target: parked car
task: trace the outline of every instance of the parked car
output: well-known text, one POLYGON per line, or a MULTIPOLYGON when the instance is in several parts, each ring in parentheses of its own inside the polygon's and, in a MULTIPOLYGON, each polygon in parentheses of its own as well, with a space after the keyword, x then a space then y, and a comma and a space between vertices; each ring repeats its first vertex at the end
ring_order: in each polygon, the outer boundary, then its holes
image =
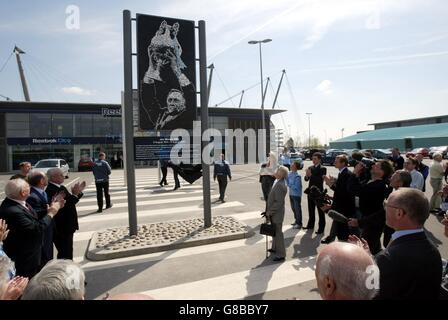
POLYGON ((362 153, 369 152, 372 156, 373 158, 380 159, 387 159, 392 156, 392 153, 390 149, 364 149, 359 151, 364 152, 362 153))
POLYGON ((448 158, 448 146, 438 146, 434 147, 431 147, 428 155, 431 160, 433 158, 433 154, 437 152, 437 153, 441 153, 443 158, 445 159, 448 158))
POLYGON ((69 171, 70 169, 68 164, 65 160, 61 159, 45 159, 38 161, 33 167, 33 169, 37 169, 42 172, 47 173, 48 170, 54 168, 60 168, 63 172, 65 178, 69 178, 69 171))
POLYGON ((83 157, 85 158, 81 158, 78 163, 78 171, 81 172, 88 171, 92 171, 94 164, 93 160, 92 159, 88 157, 83 157))
POLYGON ((406 153, 406 157, 416 157, 414 156, 420 153, 424 156, 422 157, 428 157, 429 155, 429 149, 425 148, 416 148, 406 153))
POLYGON ((348 157, 348 154, 342 150, 335 150, 333 151, 328 152, 323 156, 322 160, 322 164, 325 165, 333 165, 337 156, 340 155, 347 155, 348 157))
POLYGON ((291 158, 292 159, 296 159, 301 158, 299 159, 304 159, 304 153, 295 148, 290 148, 289 150, 291 158))
POLYGON ((305 149, 304 154, 304 160, 307 159, 312 159, 312 155, 317 152, 321 153, 323 156, 326 152, 326 150, 324 149, 313 148, 311 149, 305 149))

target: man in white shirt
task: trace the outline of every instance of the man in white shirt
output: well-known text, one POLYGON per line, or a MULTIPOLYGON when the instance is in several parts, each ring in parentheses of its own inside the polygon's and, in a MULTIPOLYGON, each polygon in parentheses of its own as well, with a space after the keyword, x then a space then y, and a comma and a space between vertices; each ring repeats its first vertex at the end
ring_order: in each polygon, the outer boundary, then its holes
POLYGON ((410 157, 405 160, 405 161, 404 165, 406 170, 411 174, 412 180, 410 187, 413 188, 420 190, 423 190, 424 182, 424 178, 422 174, 416 170, 417 167, 419 163, 418 162, 415 158, 411 157, 410 157))

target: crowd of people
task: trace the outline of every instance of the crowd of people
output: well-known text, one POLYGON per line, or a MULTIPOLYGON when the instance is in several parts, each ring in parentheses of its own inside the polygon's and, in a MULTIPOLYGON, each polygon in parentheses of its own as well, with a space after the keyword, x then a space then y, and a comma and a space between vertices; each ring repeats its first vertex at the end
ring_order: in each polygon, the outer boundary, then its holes
MULTIPOLYGON (((353 170, 349 170, 349 158, 345 155, 337 156, 334 165, 339 172, 337 177, 330 176, 322 165, 322 154, 316 152, 312 157, 313 165, 306 169, 304 179, 309 185, 303 191, 301 176, 296 169, 300 167, 298 160, 290 162, 290 172, 287 167, 279 164, 274 153, 270 153, 267 161, 260 170, 260 182, 266 205, 265 215, 268 223, 273 223, 275 230, 270 251, 275 262, 285 261, 286 253, 282 229, 285 211, 285 198, 289 190, 291 208, 294 215, 293 228, 311 231, 315 229, 315 212, 317 207, 319 218, 317 234, 324 234, 327 214, 333 219, 329 235, 320 242, 329 245, 320 252, 316 267, 316 277, 321 297, 327 299, 437 299, 442 291, 442 271, 445 278, 448 270, 436 247, 426 235, 424 225, 431 212, 444 216, 448 207, 448 185, 442 186, 447 166, 442 164, 442 155, 436 153, 430 166, 424 165, 422 154, 404 159, 399 150, 395 148, 390 158, 381 160, 373 159, 370 154, 352 153, 353 170), (302 225, 302 215, 301 204, 302 192, 307 195, 309 217, 307 225, 302 225), (433 190, 430 202, 425 195, 425 183, 428 176, 433 190), (376 271, 379 284, 365 285, 371 279, 374 283, 376 271), (324 184, 333 190, 333 196, 326 194, 324 184)), ((448 222, 446 216, 442 221, 446 228, 448 222)))
MULTIPOLYGON (((260 183, 266 206, 264 214, 268 222, 273 224, 275 231, 269 251, 275 262, 283 262, 287 256, 283 232, 287 194, 294 217, 292 228, 315 231, 317 209, 319 219, 316 234, 324 235, 327 215, 333 219, 329 235, 320 241, 326 245, 318 255, 315 269, 317 285, 322 299, 437 299, 442 296, 448 297, 448 267, 435 246, 427 236, 424 228, 431 211, 445 217, 441 220, 448 238, 448 219, 445 213, 448 208, 448 185, 443 185, 447 170, 441 155, 436 153, 429 167, 424 164, 420 155, 404 159, 395 148, 390 159, 380 160, 372 159, 369 154, 353 153, 353 170, 349 170, 349 159, 344 155, 337 156, 334 165, 339 172, 337 177, 330 176, 322 163, 322 153, 312 154, 312 166, 305 168, 304 181, 309 184, 304 188, 300 171, 303 167, 303 161, 294 161, 282 154, 279 164, 274 153, 270 153, 267 161, 260 169, 260 183), (307 224, 301 210, 303 193, 307 195, 308 215, 307 224), (427 176, 433 191, 429 201, 423 193, 427 176), (327 194, 324 185, 334 190, 331 196, 327 194)), ((79 265, 73 262, 73 236, 79 227, 76 205, 83 195, 87 183, 79 181, 68 190, 64 185, 64 174, 59 168, 50 169, 46 174, 32 169, 30 163, 21 163, 19 174, 14 175, 5 187, 5 199, 0 206, 0 300, 85 299, 85 275, 79 265), (52 256, 55 246, 58 257, 52 256)), ((112 206, 108 192, 110 167, 102 153, 94 168, 99 210, 103 209, 103 192, 106 200, 106 209, 112 206)), ((232 178, 229 164, 221 154, 221 159, 214 163, 214 179, 219 181, 220 199, 223 203, 228 179, 232 178)), ((107 299, 151 299, 151 297, 132 294, 125 294, 107 299)), ((167 182, 165 173, 162 183, 167 182)))

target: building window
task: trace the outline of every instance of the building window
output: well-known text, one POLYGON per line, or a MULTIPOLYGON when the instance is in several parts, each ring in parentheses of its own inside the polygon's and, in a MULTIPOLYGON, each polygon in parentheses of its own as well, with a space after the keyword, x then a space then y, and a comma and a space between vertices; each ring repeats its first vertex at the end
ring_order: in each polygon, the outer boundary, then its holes
POLYGON ((27 113, 8 113, 6 116, 6 136, 11 138, 16 137, 30 137, 30 115, 27 113))
POLYGON ((37 114, 31 113, 30 116, 30 131, 31 137, 51 137, 52 135, 52 115, 50 114, 37 114))
POLYGON ((76 137, 92 137, 93 135, 93 116, 90 114, 75 114, 74 117, 74 126, 75 130, 74 135, 76 137))
POLYGON ((52 132, 54 137, 72 137, 73 135, 73 115, 69 114, 53 114, 52 128, 52 132))
POLYGON ((111 117, 110 120, 112 124, 112 130, 111 134, 115 136, 121 136, 122 134, 122 121, 121 117, 111 117))
POLYGON ((95 114, 94 116, 93 114, 93 136, 98 137, 104 137, 109 136, 111 135, 113 130, 112 126, 112 122, 110 117, 103 117, 100 113, 99 115, 95 114))

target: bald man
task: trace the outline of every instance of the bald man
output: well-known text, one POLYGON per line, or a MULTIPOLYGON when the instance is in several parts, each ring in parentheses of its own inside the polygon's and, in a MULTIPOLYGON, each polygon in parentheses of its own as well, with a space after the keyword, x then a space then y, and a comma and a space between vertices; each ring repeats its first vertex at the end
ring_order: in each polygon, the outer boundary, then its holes
POLYGON ((376 295, 379 279, 379 272, 374 260, 364 249, 354 244, 341 242, 336 242, 328 245, 321 251, 317 259, 315 271, 318 289, 323 300, 371 300, 376 295), (375 286, 375 278, 377 281, 377 286, 375 286))

